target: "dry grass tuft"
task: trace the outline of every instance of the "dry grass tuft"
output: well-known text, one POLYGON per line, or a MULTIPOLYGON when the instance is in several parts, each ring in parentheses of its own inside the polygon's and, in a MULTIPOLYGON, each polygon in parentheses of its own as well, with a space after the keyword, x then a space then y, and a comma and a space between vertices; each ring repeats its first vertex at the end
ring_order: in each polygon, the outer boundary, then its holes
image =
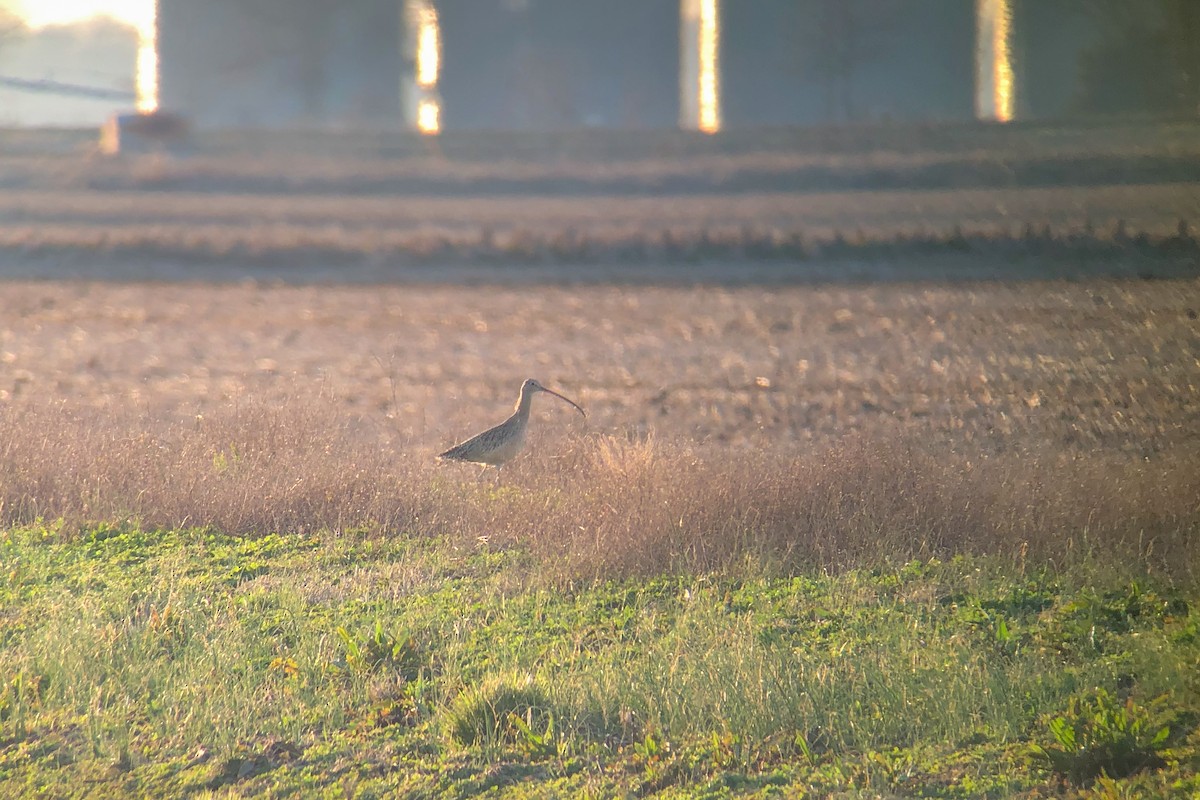
POLYGON ((411 496, 395 490, 404 479, 389 460, 353 423, 337 418, 332 405, 317 401, 280 408, 245 404, 186 423, 170 425, 154 420, 90 410, 74 411, 63 407, 5 411, 0 446, 0 510, 6 523, 62 519, 68 528, 99 522, 131 520, 150 527, 210 526, 237 534, 379 526, 393 531, 407 527, 416 514, 411 496))
POLYGON ((679 570, 731 570, 749 563, 782 567, 840 569, 871 564, 978 553, 1062 563, 1094 555, 1131 558, 1168 571, 1194 571, 1198 552, 1193 535, 1200 525, 1200 463, 1193 454, 1176 451, 1150 462, 1112 456, 1059 457, 1051 453, 1026 453, 976 458, 930 443, 854 436, 818 452, 732 451, 650 439, 634 442, 604 438, 581 441, 578 462, 565 471, 552 462, 528 464, 519 480, 563 481, 560 471, 570 475, 570 485, 553 504, 503 507, 489 523, 557 565, 567 580, 679 570))
POLYGON ((247 405, 177 426, 61 408, 5 412, 0 439, 0 512, 6 524, 63 519, 65 531, 100 522, 133 522, 149 527, 207 526, 242 534, 364 529, 383 535, 443 536, 466 547, 518 547, 527 549, 546 578, 561 583, 680 571, 735 571, 743 567, 834 569, 976 552, 1063 563, 1089 557, 1132 559, 1178 574, 1196 574, 1200 520, 1200 457, 1180 447, 1146 460, 1113 454, 1064 456, 1032 452, 980 456, 925 442, 856 434, 816 452, 785 445, 767 451, 725 448, 676 440, 589 435, 575 439, 561 455, 531 451, 499 475, 387 451, 366 423, 340 418, 333 405, 317 399, 277 408, 247 405))

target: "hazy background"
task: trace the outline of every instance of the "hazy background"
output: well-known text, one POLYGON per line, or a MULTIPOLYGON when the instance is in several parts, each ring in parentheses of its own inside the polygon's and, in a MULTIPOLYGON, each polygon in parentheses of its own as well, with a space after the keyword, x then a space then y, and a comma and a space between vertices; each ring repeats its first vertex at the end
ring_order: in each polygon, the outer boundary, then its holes
MULTIPOLYGON (((725 127, 972 118, 976 59, 984 56, 974 25, 975 0, 740 0, 721 4, 721 94, 725 127)), ((441 36, 440 94, 447 130, 674 127, 679 117, 679 0, 438 0, 435 5, 441 36)), ((401 42, 407 22, 402 0, 358 0, 352 4, 312 0, 158 0, 162 103, 209 126, 393 126, 401 124, 401 82, 410 67, 401 42)), ((1017 118, 1027 119, 1138 113, 1195 115, 1200 104, 1200 8, 1190 0, 1009 0, 1017 118)), ((154 0, 8 0, 0 5, 0 76, 132 93, 139 38, 153 37, 154 0)), ((37 93, 0 85, 0 125, 93 125, 132 103, 74 95, 37 93)))

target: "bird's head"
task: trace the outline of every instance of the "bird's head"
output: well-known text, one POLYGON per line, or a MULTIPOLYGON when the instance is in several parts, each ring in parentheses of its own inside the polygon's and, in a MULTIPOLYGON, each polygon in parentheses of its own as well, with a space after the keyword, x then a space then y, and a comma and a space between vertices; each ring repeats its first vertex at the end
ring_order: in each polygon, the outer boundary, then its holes
POLYGON ((573 401, 558 393, 545 387, 534 379, 530 378, 523 383, 521 390, 522 395, 540 392, 546 393, 556 397, 571 405, 586 418, 586 413, 580 406, 573 401))

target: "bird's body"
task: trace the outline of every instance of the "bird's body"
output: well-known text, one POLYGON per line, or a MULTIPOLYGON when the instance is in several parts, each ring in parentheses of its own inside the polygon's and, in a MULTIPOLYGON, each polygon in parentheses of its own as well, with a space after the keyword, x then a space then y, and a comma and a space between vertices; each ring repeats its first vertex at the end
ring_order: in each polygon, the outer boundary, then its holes
POLYGON ((539 392, 548 393, 570 404, 586 417, 582 408, 564 396, 546 388, 532 378, 522 384, 519 397, 513 414, 505 421, 459 444, 440 454, 440 458, 488 465, 500 467, 518 454, 525 444, 527 430, 533 395, 539 392))

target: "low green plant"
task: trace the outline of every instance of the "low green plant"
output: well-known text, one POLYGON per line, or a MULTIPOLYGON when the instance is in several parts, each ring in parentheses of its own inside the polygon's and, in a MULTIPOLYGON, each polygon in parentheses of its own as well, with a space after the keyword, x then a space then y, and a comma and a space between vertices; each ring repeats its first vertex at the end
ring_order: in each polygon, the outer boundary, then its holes
POLYGON ((236 443, 231 443, 228 448, 218 452, 213 456, 212 463, 214 472, 220 475, 232 475, 239 467, 242 463, 244 459, 243 455, 239 452, 236 443))
POLYGON ((534 759, 553 757, 561 757, 566 749, 566 743, 556 730, 554 714, 545 713, 546 721, 544 728, 537 729, 533 727, 533 710, 531 706, 523 717, 513 711, 508 714, 507 723, 515 733, 516 743, 525 754, 534 759))
POLYGON ((335 667, 352 672, 363 673, 384 669, 392 669, 406 680, 415 680, 420 674, 424 659, 412 636, 406 633, 398 636, 388 633, 383 629, 381 621, 376 620, 373 632, 360 640, 341 625, 335 630, 343 645, 343 655, 335 667))
POLYGON ((1075 785, 1088 786, 1101 777, 1122 778, 1142 770, 1162 767, 1165 763, 1159 754, 1170 734, 1168 726, 1156 727, 1150 723, 1150 710, 1139 705, 1130 698, 1123 703, 1103 688, 1091 697, 1072 697, 1066 712, 1049 718, 1047 725, 1055 743, 1047 747, 1033 745, 1034 756, 1075 785))
POLYGON ((663 739, 661 735, 650 729, 642 740, 633 743, 632 748, 635 757, 644 764, 649 764, 660 760, 669 750, 669 744, 663 739))

